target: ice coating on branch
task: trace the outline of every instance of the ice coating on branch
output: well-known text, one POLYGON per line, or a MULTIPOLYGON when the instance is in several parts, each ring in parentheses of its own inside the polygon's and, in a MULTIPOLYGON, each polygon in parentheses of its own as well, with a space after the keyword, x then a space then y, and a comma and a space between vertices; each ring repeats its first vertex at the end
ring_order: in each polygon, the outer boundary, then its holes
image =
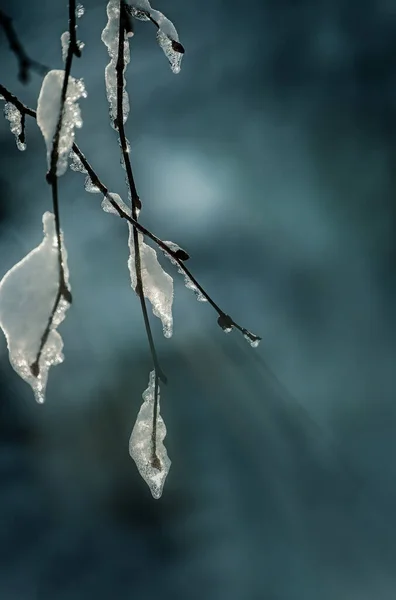
MULTIPOLYGON (((107 11, 108 21, 102 32, 101 39, 106 46, 111 60, 105 70, 105 76, 106 92, 109 105, 111 124, 114 129, 117 129, 114 123, 117 117, 117 81, 116 68, 118 52, 120 9, 120 0, 110 0, 107 5, 107 11)), ((128 36, 124 40, 124 47, 123 51, 124 61, 123 84, 123 124, 127 121, 129 110, 129 98, 125 88, 126 83, 125 78, 125 69, 130 61, 130 56, 128 36)))
POLYGON ((14 134, 16 141, 17 148, 23 152, 26 148, 26 143, 21 141, 22 127, 22 116, 20 111, 12 103, 6 102, 4 108, 4 112, 5 118, 9 121, 10 125, 10 131, 14 134))
MULTIPOLYGON (((168 338, 172 336, 173 330, 172 303, 173 304, 173 278, 165 272, 158 261, 156 251, 144 242, 142 233, 138 233, 140 254, 142 284, 144 296, 150 301, 154 315, 161 319, 164 336, 168 338)), ((133 226, 128 222, 129 230, 129 240, 128 240, 130 252, 128 263, 131 279, 131 287, 136 291, 137 280, 135 266, 135 256, 133 234, 133 226)))
MULTIPOLYGON (((194 292, 197 300, 201 302, 207 302, 207 299, 193 282, 190 278, 182 269, 175 259, 168 253, 164 251, 165 256, 177 267, 179 273, 183 275, 184 279, 185 286, 189 289, 194 292)), ((175 252, 182 249, 176 244, 170 241, 163 241, 171 250, 175 252)))
MULTIPOLYGON (((37 402, 44 403, 49 367, 63 362, 63 341, 56 329, 64 319, 69 303, 61 296, 48 337, 41 354, 39 362, 39 373, 37 377, 32 374, 30 366, 35 362, 43 334, 47 326, 57 296, 59 276, 58 251, 54 214, 47 212, 43 215, 44 238, 42 242, 6 273, 0 284, 0 325, 6 337, 11 365, 14 369, 32 388, 37 402)), ((65 281, 69 290, 68 279, 67 254, 62 240, 62 253, 65 281)))
POLYGON ((250 334, 250 336, 246 334, 244 334, 244 336, 245 340, 249 343, 252 348, 256 348, 258 347, 261 340, 262 339, 258 337, 253 334, 250 334))
MULTIPOLYGON (((60 111, 61 93, 65 72, 62 70, 50 70, 44 78, 41 88, 38 100, 37 113, 37 121, 38 125, 41 130, 47 146, 47 158, 48 166, 50 169, 53 140, 56 130, 60 111)), ((64 107, 61 130, 59 138, 57 167, 56 174, 59 176, 64 174, 67 168, 67 160, 74 141, 75 133, 73 129, 82 127, 82 122, 81 113, 78 101, 81 97, 86 98, 86 94, 83 81, 69 77, 65 102, 64 107)))
POLYGON ((88 173, 87 172, 80 159, 78 155, 72 150, 71 151, 69 155, 70 160, 71 158, 70 169, 76 172, 80 172, 84 174, 88 173))
POLYGON ((156 449, 155 458, 153 455, 153 417, 155 401, 155 372, 151 370, 150 375, 148 388, 143 392, 143 403, 138 414, 130 439, 129 446, 129 452, 136 464, 139 472, 148 485, 154 498, 157 499, 162 495, 163 487, 171 465, 166 449, 163 443, 166 433, 166 427, 159 411, 159 387, 158 390, 158 409, 156 423, 156 449), (153 458, 157 459, 155 464, 153 458))
POLYGON ((62 33, 61 38, 62 58, 63 62, 66 62, 67 55, 69 47, 70 41, 70 35, 69 31, 66 31, 62 33))
POLYGON ((159 44, 169 61, 172 71, 176 74, 180 72, 182 59, 184 52, 184 48, 180 43, 177 31, 172 22, 159 11, 152 8, 148 0, 131 0, 131 13, 134 18, 144 21, 152 20, 157 26, 156 38, 159 44))
POLYGON ((119 213, 110 202, 109 197, 111 197, 116 203, 126 214, 131 215, 131 210, 123 201, 120 196, 116 193, 110 193, 109 191, 108 196, 104 196, 101 206, 104 211, 105 212, 119 216, 119 213))
POLYGON ((85 191, 89 192, 90 193, 100 193, 100 191, 99 187, 94 184, 91 179, 89 175, 86 176, 84 184, 85 191))
MULTIPOLYGON (((65 31, 61 36, 61 38, 62 58, 63 62, 66 62, 70 41, 70 35, 69 31, 65 31)), ((81 52, 85 45, 84 42, 78 40, 76 43, 81 52)))

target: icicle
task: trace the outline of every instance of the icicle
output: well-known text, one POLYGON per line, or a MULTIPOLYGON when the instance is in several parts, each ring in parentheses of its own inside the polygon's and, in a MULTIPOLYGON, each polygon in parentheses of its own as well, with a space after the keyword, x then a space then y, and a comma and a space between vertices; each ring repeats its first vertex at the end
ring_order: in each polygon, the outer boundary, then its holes
MULTIPOLYGON (((171 337, 173 332, 173 319, 172 315, 173 293, 173 278, 165 272, 158 261, 156 251, 144 242, 142 233, 138 233, 140 254, 141 269, 141 273, 144 295, 151 303, 154 315, 161 319, 163 327, 163 332, 165 337, 171 337)), ((137 280, 135 266, 135 256, 133 234, 133 227, 128 222, 129 230, 129 242, 130 255, 128 263, 131 279, 132 288, 136 291, 137 280)))
MULTIPOLYGON (((0 284, 0 325, 6 337, 11 365, 14 369, 32 388, 37 402, 44 403, 49 367, 63 362, 63 341, 56 329, 64 319, 69 304, 64 298, 60 299, 48 336, 41 353, 39 363, 39 373, 37 377, 33 375, 31 368, 37 357, 43 335, 46 329, 58 292, 59 274, 58 249, 54 215, 47 211, 43 216, 44 237, 42 242, 6 273, 0 284)), ((69 290, 68 279, 67 254, 62 240, 62 254, 65 282, 69 290)))
MULTIPOLYGON (((105 70, 105 79, 107 96, 110 107, 110 117, 112 128, 117 129, 115 122, 117 118, 117 82, 116 67, 118 52, 120 6, 119 0, 109 0, 107 7, 108 22, 102 32, 101 39, 106 46, 111 60, 105 70)), ((129 98, 125 88, 126 83, 124 74, 123 75, 123 124, 127 121, 129 110, 129 98)), ((124 39, 124 73, 126 67, 130 61, 130 56, 128 38, 124 39)))
MULTIPOLYGON (((47 148, 47 157, 48 167, 50 168, 53 139, 55 134, 59 116, 61 93, 65 72, 62 70, 53 70, 48 72, 43 81, 38 100, 37 113, 37 123, 41 130, 45 140, 47 148)), ((80 128, 82 127, 81 111, 77 102, 81 97, 85 98, 87 94, 82 80, 79 80, 69 77, 66 97, 63 114, 61 131, 59 139, 57 169, 56 174, 59 176, 64 174, 67 168, 67 159, 73 144, 75 135, 74 131, 75 127, 80 128)))
POLYGON ((180 72, 182 58, 184 53, 184 49, 180 42, 177 31, 172 22, 159 11, 152 8, 148 0, 131 0, 131 13, 133 17, 139 20, 146 21, 152 20, 156 24, 158 28, 156 36, 157 41, 168 59, 172 70, 176 74, 180 72))
POLYGON ((158 391, 158 409, 156 423, 156 433, 155 440, 156 444, 155 453, 153 457, 153 421, 155 401, 155 371, 150 372, 149 384, 142 396, 144 401, 139 412, 130 438, 129 447, 129 452, 136 464, 139 472, 148 485, 154 498, 157 499, 161 497, 165 480, 168 474, 171 464, 170 460, 163 442, 166 435, 166 427, 160 414, 159 395, 159 388, 158 391))
MULTIPOLYGON (((165 256, 177 267, 179 273, 183 275, 186 288, 194 292, 197 300, 201 302, 205 302, 208 300, 201 292, 186 273, 182 270, 180 266, 174 259, 174 258, 165 251, 164 252, 165 256)), ((169 248, 175 252, 178 251, 185 254, 188 259, 188 254, 183 250, 176 244, 170 241, 165 241, 164 244, 166 244, 169 248)), ((186 260, 186 258, 181 256, 182 260, 186 260)))
POLYGON ((26 143, 20 140, 24 137, 22 122, 22 115, 18 108, 15 107, 12 103, 6 102, 4 109, 4 113, 5 117, 10 123, 10 130, 15 136, 17 148, 21 151, 24 151, 26 148, 26 143))

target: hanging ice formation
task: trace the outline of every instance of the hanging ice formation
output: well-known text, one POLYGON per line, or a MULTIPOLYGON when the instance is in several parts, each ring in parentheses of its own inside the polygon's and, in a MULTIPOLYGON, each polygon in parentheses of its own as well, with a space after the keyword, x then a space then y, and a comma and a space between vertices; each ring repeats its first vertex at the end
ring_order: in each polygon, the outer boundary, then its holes
MULTIPOLYGON (((53 318, 51 317, 59 291, 59 272, 58 249, 54 215, 47 211, 43 216, 44 237, 42 242, 7 272, 0 283, 0 325, 6 337, 10 361, 13 368, 32 388, 37 402, 44 403, 49 368, 63 361, 63 341, 56 329, 64 319, 69 304, 63 297, 59 298, 53 318), (43 336, 51 319, 47 337, 42 347, 43 336), (38 359, 38 374, 35 375, 32 367, 38 359)), ((67 254, 62 242, 62 254, 65 283, 69 290, 68 279, 67 254)))

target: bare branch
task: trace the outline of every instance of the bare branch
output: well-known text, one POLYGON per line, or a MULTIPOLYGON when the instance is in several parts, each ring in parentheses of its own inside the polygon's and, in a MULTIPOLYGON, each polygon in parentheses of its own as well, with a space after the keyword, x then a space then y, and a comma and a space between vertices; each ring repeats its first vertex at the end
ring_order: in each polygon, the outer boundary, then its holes
POLYGON ((20 42, 12 23, 12 19, 0 9, 0 26, 3 30, 8 40, 10 49, 15 55, 18 61, 19 69, 18 77, 21 82, 25 84, 29 81, 30 75, 30 71, 34 71, 40 75, 45 75, 49 70, 49 68, 42 64, 30 58, 26 53, 20 42))

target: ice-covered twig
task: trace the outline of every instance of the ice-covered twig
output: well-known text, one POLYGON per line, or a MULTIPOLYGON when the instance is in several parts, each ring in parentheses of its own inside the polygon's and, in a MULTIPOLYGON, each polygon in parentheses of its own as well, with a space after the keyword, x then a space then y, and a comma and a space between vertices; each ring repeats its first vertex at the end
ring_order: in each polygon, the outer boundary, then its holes
MULTIPOLYGON (((66 62, 68 51, 70 45, 71 35, 69 30, 62 33, 61 38, 62 58, 64 62, 66 62)), ((75 14, 76 18, 80 18, 84 15, 85 10, 82 4, 78 4, 75 10, 75 14)), ((74 41, 77 46, 79 51, 81 52, 85 45, 84 42, 78 41, 75 39, 74 41)), ((78 28, 76 24, 74 31, 78 28)))
POLYGON ((124 36, 126 21, 126 12, 123 0, 109 0, 107 7, 107 12, 108 20, 100 38, 106 46, 110 57, 110 61, 106 67, 105 74, 106 93, 109 104, 109 109, 112 127, 117 131, 118 129, 118 117, 122 114, 122 123, 126 123, 129 113, 129 100, 126 88, 125 71, 130 59, 130 53, 128 40, 124 36), (120 89, 122 106, 120 113, 118 110, 118 93, 120 89), (119 36, 119 30, 123 32, 119 36), (121 57, 118 55, 121 51, 121 57))
MULTIPOLYGON (((153 233, 132 217, 130 213, 121 208, 110 194, 109 190, 106 186, 99 178, 96 172, 78 146, 74 142, 73 147, 73 151, 91 180, 92 184, 96 186, 121 218, 125 219, 136 229, 150 239, 168 255, 174 260, 178 267, 189 279, 196 287, 199 292, 203 295, 219 316, 218 323, 224 331, 228 332, 234 328, 240 331, 243 335, 247 337, 249 342, 256 345, 260 342, 261 338, 238 324, 218 306, 193 275, 183 262, 190 257, 184 251, 176 250, 169 246, 153 233)), ((26 106, 4 87, 0 83, 0 94, 4 97, 6 101, 12 102, 23 113, 31 117, 36 118, 36 114, 34 110, 26 106)))
POLYGON ((131 0, 131 5, 126 5, 129 13, 135 18, 142 21, 151 21, 157 28, 156 38, 158 43, 162 49, 170 64, 172 71, 176 74, 180 72, 182 58, 185 52, 184 46, 180 43, 177 31, 172 22, 162 13, 152 8, 148 0, 131 0))
POLYGON ((0 26, 3 30, 7 38, 11 50, 15 55, 18 61, 19 69, 19 75, 18 73, 19 80, 23 83, 27 83, 29 80, 31 70, 41 75, 45 75, 49 69, 44 65, 35 60, 31 59, 26 53, 17 35, 12 23, 12 19, 0 9, 0 26))
POLYGON ((165 447, 163 441, 166 435, 166 428, 159 411, 160 395, 158 378, 155 372, 151 370, 148 387, 143 394, 143 403, 138 414, 130 439, 129 446, 129 451, 131 456, 135 462, 141 475, 148 485, 153 496, 156 499, 160 498, 167 475, 171 466, 171 462, 169 458, 165 447))
POLYGON ((81 51, 78 45, 76 37, 76 11, 75 0, 69 0, 69 31, 70 41, 66 58, 64 74, 60 98, 60 104, 56 127, 53 137, 52 147, 49 170, 47 174, 47 181, 51 184, 57 179, 58 171, 59 148, 62 130, 62 124, 64 117, 64 110, 67 97, 69 80, 71 71, 73 56, 81 57, 81 51))
MULTIPOLYGON (((127 141, 124 126, 129 108, 129 103, 127 93, 125 89, 125 68, 129 60, 129 46, 128 41, 125 37, 125 25, 128 21, 125 16, 126 12, 124 0, 109 0, 107 7, 108 22, 102 34, 102 39, 106 45, 111 59, 109 64, 106 68, 106 86, 110 107, 110 113, 114 128, 118 130, 121 149, 126 172, 127 180, 132 206, 132 217, 136 222, 141 205, 134 180, 129 154, 127 141)), ((150 324, 147 309, 143 288, 140 252, 138 234, 134 226, 133 231, 133 240, 136 280, 135 290, 139 297, 147 336, 156 374, 166 384, 166 377, 161 368, 158 359, 150 324)))
POLYGON ((201 285, 184 263, 184 262, 190 258, 187 252, 171 242, 164 242, 157 236, 132 217, 128 212, 118 205, 113 196, 100 179, 78 146, 74 143, 73 151, 78 158, 82 166, 92 182, 101 192, 108 202, 119 216, 129 222, 133 227, 153 241, 177 266, 179 271, 185 276, 214 309, 218 313, 219 317, 217 322, 222 329, 227 332, 233 328, 240 331, 253 347, 257 346, 261 340, 261 338, 240 325, 236 322, 219 307, 201 285))
POLYGON ((61 145, 62 124, 64 117, 64 111, 73 57, 73 55, 80 57, 81 53, 76 40, 76 9, 75 0, 69 0, 69 27, 70 41, 66 61, 62 87, 60 96, 59 111, 55 131, 53 136, 52 147, 49 163, 49 170, 46 177, 47 181, 51 187, 53 207, 55 220, 55 226, 58 249, 58 268, 59 272, 58 283, 58 292, 56 295, 50 319, 42 337, 42 345, 32 366, 32 373, 38 376, 40 365, 39 361, 40 353, 45 342, 46 337, 52 326, 52 322, 58 310, 59 304, 63 299, 70 304, 72 300, 70 291, 65 279, 65 270, 62 258, 61 243, 61 237, 58 194, 58 169, 59 149, 61 145))

